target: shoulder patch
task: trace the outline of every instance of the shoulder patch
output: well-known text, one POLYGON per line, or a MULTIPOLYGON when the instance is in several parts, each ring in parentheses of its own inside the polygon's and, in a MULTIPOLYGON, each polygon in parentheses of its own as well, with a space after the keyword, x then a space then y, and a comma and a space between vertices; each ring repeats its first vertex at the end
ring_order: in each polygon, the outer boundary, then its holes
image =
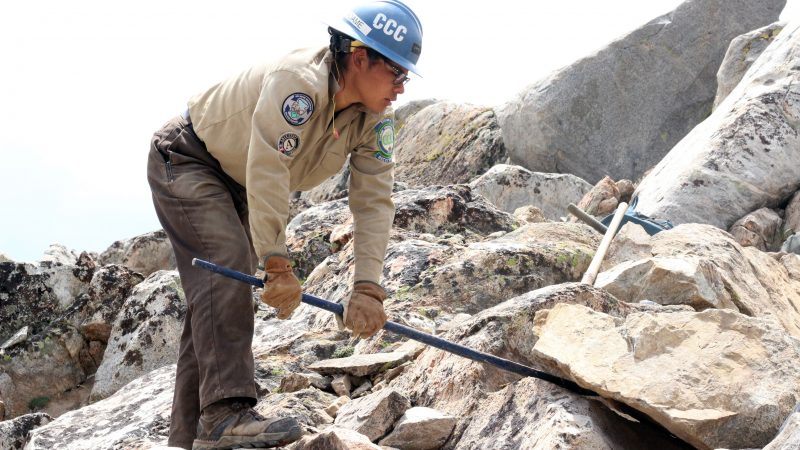
POLYGON ((280 136, 277 147, 279 151, 287 156, 292 156, 293 153, 299 149, 300 144, 300 140, 299 136, 295 133, 291 132, 285 132, 280 136))
POLYGON ((290 125, 297 126, 301 125, 309 120, 314 111, 314 104, 310 96, 303 93, 297 92, 288 96, 284 101, 282 107, 282 113, 284 118, 290 125))
POLYGON ((374 128, 376 134, 377 146, 376 145, 377 150, 374 154, 375 157, 380 160, 387 163, 392 162, 393 154, 393 147, 395 142, 394 127, 394 120, 390 118, 385 118, 378 122, 374 128))

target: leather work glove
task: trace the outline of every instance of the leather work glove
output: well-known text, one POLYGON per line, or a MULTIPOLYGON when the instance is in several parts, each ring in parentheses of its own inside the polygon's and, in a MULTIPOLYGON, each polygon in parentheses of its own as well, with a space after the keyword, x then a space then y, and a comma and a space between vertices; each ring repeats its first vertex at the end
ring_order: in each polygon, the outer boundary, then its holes
POLYGON ((386 297, 385 290, 378 284, 368 281, 358 281, 354 283, 353 290, 350 296, 341 302, 344 308, 343 318, 336 315, 340 329, 349 328, 354 336, 362 338, 367 338, 378 332, 388 320, 383 307, 383 302, 386 297))
POLYGON ((300 282, 293 273, 290 260, 285 257, 278 255, 274 255, 267 258, 265 264, 265 285, 261 295, 261 300, 268 305, 278 309, 277 317, 282 320, 290 317, 292 313, 299 305, 301 301, 302 293, 300 282))

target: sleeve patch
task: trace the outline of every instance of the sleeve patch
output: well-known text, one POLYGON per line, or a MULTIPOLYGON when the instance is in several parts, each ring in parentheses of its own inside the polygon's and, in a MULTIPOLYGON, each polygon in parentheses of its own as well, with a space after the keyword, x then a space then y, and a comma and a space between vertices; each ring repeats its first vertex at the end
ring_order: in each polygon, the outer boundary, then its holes
POLYGON ((395 141, 394 122, 392 118, 386 118, 377 123, 375 127, 377 146, 376 145, 377 151, 373 154, 377 159, 388 163, 392 162, 393 154, 393 149, 395 141))
POLYGON ((290 132, 286 132, 281 135, 279 139, 277 147, 279 151, 287 156, 292 156, 294 152, 298 150, 300 145, 300 139, 297 133, 290 132))
POLYGON ((282 113, 284 118, 290 125, 297 126, 304 124, 309 120, 314 111, 314 103, 310 96, 303 93, 297 92, 288 96, 284 101, 282 107, 282 113))

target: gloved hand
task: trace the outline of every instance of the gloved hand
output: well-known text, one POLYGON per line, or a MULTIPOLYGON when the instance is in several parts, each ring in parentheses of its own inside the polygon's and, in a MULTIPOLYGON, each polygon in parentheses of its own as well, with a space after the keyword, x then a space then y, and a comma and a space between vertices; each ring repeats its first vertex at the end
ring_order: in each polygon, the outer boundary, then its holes
POLYGON ((302 292, 300 283, 294 274, 291 267, 291 262, 285 257, 278 255, 274 255, 267 258, 265 264, 265 285, 261 296, 261 300, 268 305, 278 309, 277 317, 282 320, 290 317, 292 313, 299 305, 301 301, 302 292))
POLYGON ((387 319, 383 306, 383 302, 386 297, 385 290, 377 284, 369 281, 356 281, 351 295, 342 302, 344 309, 343 319, 337 315, 337 320, 341 329, 346 327, 351 330, 356 337, 367 338, 373 335, 382 328, 387 319))

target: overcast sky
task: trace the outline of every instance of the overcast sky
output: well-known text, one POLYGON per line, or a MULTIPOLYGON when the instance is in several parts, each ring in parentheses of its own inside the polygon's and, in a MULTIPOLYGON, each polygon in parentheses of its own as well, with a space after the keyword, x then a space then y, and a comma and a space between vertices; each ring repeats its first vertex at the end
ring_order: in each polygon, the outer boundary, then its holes
MULTIPOLYGON (((275 1, 229 0, 225 2, 152 0, 129 2, 70 0, 72 1, 4 1, 0 7, 0 123, 0 252, 18 261, 37 261, 51 243, 59 243, 77 251, 102 251, 115 241, 161 228, 152 207, 145 169, 150 135, 168 119, 184 110, 187 99, 201 90, 258 62, 274 59, 295 48, 327 45, 324 18, 340 15, 348 3, 327 0, 275 1)), ((521 89, 679 5, 681 0, 564 0, 549 2, 509 0, 407 0, 424 25, 423 52, 418 66, 425 78, 414 77, 395 107, 409 100, 429 97, 492 106, 511 100, 521 89)), ((800 15, 799 0, 789 0, 783 19, 800 15)))

